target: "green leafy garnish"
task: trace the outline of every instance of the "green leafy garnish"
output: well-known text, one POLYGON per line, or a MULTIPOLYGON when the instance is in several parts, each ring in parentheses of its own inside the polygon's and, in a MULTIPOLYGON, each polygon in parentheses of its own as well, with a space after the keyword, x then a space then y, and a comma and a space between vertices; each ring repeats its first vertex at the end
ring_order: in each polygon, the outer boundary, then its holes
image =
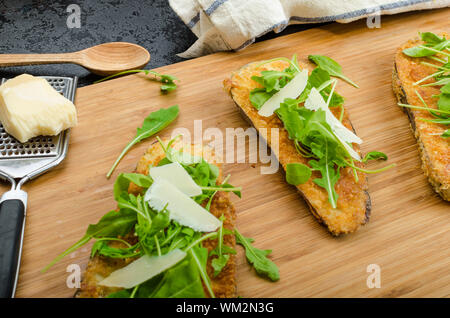
POLYGON ((89 225, 84 236, 77 242, 55 258, 52 262, 43 269, 42 272, 47 271, 52 266, 64 257, 68 255, 89 242, 92 238, 114 237, 121 236, 128 234, 135 223, 137 218, 136 213, 127 209, 121 209, 118 211, 111 211, 102 217, 98 223, 89 225))
POLYGON ((129 150, 130 148, 144 139, 148 138, 157 133, 169 125, 178 116, 179 110, 178 104, 165 109, 163 107, 157 111, 153 112, 146 118, 144 120, 142 127, 137 128, 137 132, 134 138, 128 143, 114 163, 112 167, 108 173, 107 173, 106 177, 109 178, 120 161, 125 155, 129 150))
MULTIPOLYGON (((336 136, 326 119, 326 113, 322 110, 313 111, 299 105, 306 101, 313 88, 317 90, 329 107, 341 107, 339 120, 343 121, 344 111, 343 104, 345 99, 334 91, 338 79, 332 79, 330 75, 344 79, 357 86, 342 74, 342 68, 337 62, 325 56, 315 55, 310 55, 309 58, 318 65, 310 74, 305 88, 297 99, 286 98, 275 112, 279 118, 300 155, 306 158, 310 158, 307 165, 303 163, 289 163, 286 167, 286 179, 289 184, 298 185, 307 182, 311 177, 313 171, 319 171, 322 177, 312 180, 327 191, 329 201, 332 207, 336 209, 338 196, 335 187, 340 175, 340 168, 351 167, 354 172, 355 181, 358 182, 357 170, 371 173, 385 170, 391 166, 376 170, 364 170, 354 165, 352 155, 348 150, 351 145, 347 144, 336 136)), ((281 72, 275 71, 263 71, 260 76, 255 76, 251 78, 264 87, 251 90, 250 99, 255 108, 259 109, 265 101, 286 84, 290 80, 291 74, 296 74, 300 69, 295 56, 290 60, 283 58, 277 58, 266 61, 261 64, 277 60, 284 60, 290 62, 290 66, 281 72)))
MULTIPOLYGON (((298 107, 297 101, 286 99, 285 101, 276 112, 289 134, 289 138, 292 139, 298 151, 302 156, 312 158, 308 163, 312 169, 321 172, 322 178, 315 179, 314 182, 325 189, 328 194, 329 201, 334 209, 337 205, 337 194, 334 187, 339 177, 339 168, 347 165, 345 160, 351 160, 351 156, 336 137, 327 122, 325 112, 321 110, 313 111, 307 109, 303 107, 298 107)), ((306 177, 308 172, 306 168, 302 167, 300 172, 306 177)), ((289 183, 294 184, 300 180, 288 180, 289 183)), ((291 171, 286 176, 292 177, 291 171)), ((293 165, 288 168, 292 169, 293 165)))
MULTIPOLYGON (((443 62, 443 65, 437 65, 422 61, 419 63, 440 70, 432 74, 428 75, 413 84, 417 85, 434 77, 435 81, 431 83, 420 85, 424 87, 435 86, 441 86, 440 90, 440 94, 431 96, 438 99, 437 104, 437 109, 429 107, 425 101, 416 89, 415 92, 424 107, 420 106, 398 103, 399 106, 408 108, 428 111, 434 118, 430 119, 426 118, 418 118, 419 120, 432 123, 448 126, 450 123, 450 64, 446 61, 435 58, 434 55, 439 53, 448 57, 450 54, 443 51, 449 49, 450 45, 450 41, 443 37, 442 38, 435 34, 430 32, 423 33, 420 33, 421 39, 425 42, 424 45, 420 45, 403 50, 403 53, 412 57, 429 57, 439 62, 443 62)), ((442 132, 441 137, 448 138, 448 129, 443 134, 442 132)))
POLYGON ((114 196, 115 200, 119 200, 121 194, 127 192, 130 182, 132 182, 140 187, 147 188, 153 183, 152 177, 141 174, 135 173, 121 173, 116 179, 114 186, 114 196))
MULTIPOLYGON (((142 196, 154 182, 150 176, 134 173, 122 173, 117 178, 114 184, 114 196, 118 206, 118 211, 111 211, 104 215, 97 224, 91 224, 82 238, 57 257, 47 266, 42 270, 45 271, 62 258, 88 243, 92 239, 96 240, 91 251, 91 257, 100 256, 115 259, 136 259, 144 255, 155 256, 164 255, 176 249, 181 249, 188 255, 179 262, 160 274, 144 282, 129 289, 125 289, 109 294, 108 298, 165 298, 215 297, 210 279, 207 272, 207 262, 210 257, 215 277, 225 268, 232 254, 237 254, 233 248, 224 244, 224 236, 235 234, 223 226, 225 219, 224 215, 219 218, 223 222, 216 232, 202 233, 180 224, 170 218, 170 212, 166 210, 167 205, 160 211, 152 209, 142 196), (211 239, 217 239, 217 246, 209 254, 207 248, 202 246, 202 242, 211 239), (136 195, 127 192, 131 183, 143 188, 141 194, 136 195)), ((217 166, 208 163, 202 159, 198 161, 191 160, 183 161, 180 153, 171 147, 175 139, 165 145, 158 139, 166 155, 161 161, 164 165, 173 162, 179 162, 196 183, 203 188, 202 194, 192 199, 200 203, 211 202, 214 195, 219 191, 233 191, 240 196, 240 188, 232 186, 227 182, 229 177, 225 178, 221 184, 217 185, 217 180, 220 171, 217 166)))
POLYGON ((252 264, 258 274, 262 276, 266 277, 273 281, 278 281, 280 277, 278 267, 269 259, 267 257, 271 252, 271 250, 263 250, 253 247, 252 244, 254 241, 253 239, 244 237, 236 228, 234 232, 236 238, 236 242, 244 247, 245 251, 246 257, 249 263, 252 264))
POLYGON ((326 56, 318 55, 309 55, 308 58, 317 65, 317 66, 326 71, 332 76, 334 76, 340 78, 357 88, 359 88, 359 86, 343 74, 342 69, 342 68, 337 62, 330 58, 326 56))
POLYGON ((333 152, 333 151, 328 141, 327 139, 325 142, 324 156, 319 160, 310 160, 309 163, 313 169, 321 172, 321 178, 317 178, 313 180, 316 184, 322 187, 327 191, 328 195, 328 199, 332 207, 336 209, 337 205, 338 195, 335 189, 335 185, 340 177, 339 168, 340 168, 339 164, 335 169, 335 163, 331 160, 329 152, 333 152))
MULTIPOLYGON (((308 82, 307 86, 302 94, 303 99, 299 98, 302 101, 306 100, 307 94, 308 96, 312 87, 317 88, 320 92, 324 100, 328 100, 331 93, 333 81, 337 81, 335 79, 331 80, 329 72, 317 66, 311 73, 308 78, 308 82)), ((344 98, 334 91, 330 100, 329 107, 334 107, 342 105, 344 102, 344 98)))
POLYGON ((444 40, 445 42, 445 37, 440 37, 434 33, 430 32, 423 32, 419 33, 420 36, 422 41, 423 41, 430 45, 435 45, 443 42, 444 40))
POLYGON ((223 239, 225 230, 223 226, 224 218, 223 214, 220 218, 222 223, 218 231, 217 240, 217 245, 215 249, 211 250, 209 256, 218 256, 212 259, 211 264, 214 270, 214 278, 218 275, 226 265, 230 257, 230 254, 236 254, 236 251, 232 248, 224 244, 223 239))
POLYGON ((386 154, 382 152, 374 151, 370 151, 372 152, 367 153, 363 159, 362 162, 366 162, 370 160, 387 160, 388 158, 386 154))
POLYGON ((446 55, 446 53, 442 51, 450 46, 450 41, 443 37, 442 38, 435 34, 431 32, 426 32, 422 33, 419 33, 422 41, 424 42, 424 45, 420 45, 409 48, 403 50, 403 53, 411 57, 427 57, 432 56, 439 53, 446 55))
POLYGON ((250 93, 250 100, 252 104, 255 108, 259 110, 262 106, 273 94, 267 92, 265 88, 254 88, 250 93))
POLYGON ((297 185, 302 184, 308 181, 311 176, 312 173, 311 168, 303 164, 299 163, 290 163, 286 165, 286 180, 289 184, 297 186, 297 185))
MULTIPOLYGON (((126 248, 116 248, 112 247, 107 243, 105 239, 97 239, 93 246, 91 250, 91 257, 93 257, 97 254, 107 257, 114 258, 131 258, 137 256, 141 254, 137 249, 138 245, 130 246, 127 242, 122 240, 122 242, 129 246, 126 248)), ((109 238, 110 239, 106 239, 110 241, 115 239, 109 238)))
MULTIPOLYGON (((260 76, 252 76, 251 79, 260 84, 263 88, 256 88, 251 91, 249 97, 252 104, 255 108, 259 110, 266 101, 276 93, 282 89, 300 70, 298 66, 296 55, 294 55, 292 60, 286 59, 290 64, 284 71, 275 71, 271 70, 267 71, 262 71, 260 76)), ((264 62, 260 65, 279 59, 279 58, 275 59, 272 59, 264 62)))
POLYGON ((128 74, 139 73, 143 73, 146 75, 153 75, 155 79, 161 82, 161 84, 160 88, 163 93, 167 93, 168 92, 176 89, 177 87, 175 80, 179 80, 175 76, 163 74, 161 74, 155 71, 149 70, 143 70, 139 69, 137 70, 130 70, 117 73, 96 81, 93 83, 99 83, 116 77, 128 74))

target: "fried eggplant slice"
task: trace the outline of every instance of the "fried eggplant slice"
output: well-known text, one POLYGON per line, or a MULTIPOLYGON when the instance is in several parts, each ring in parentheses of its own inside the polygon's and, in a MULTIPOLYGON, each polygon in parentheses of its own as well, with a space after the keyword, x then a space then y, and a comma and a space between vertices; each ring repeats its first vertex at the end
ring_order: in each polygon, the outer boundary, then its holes
MULTIPOLYGON (((90 259, 81 284, 81 288, 77 292, 75 297, 84 298, 94 298, 105 297, 114 292, 120 290, 120 288, 113 288, 97 285, 102 279, 108 276, 114 271, 125 266, 134 260, 133 258, 125 259, 115 259, 97 255, 90 259)), ((235 255, 230 254, 230 258, 227 264, 218 276, 214 277, 214 271, 211 262, 212 258, 209 257, 207 265, 207 272, 211 282, 212 289, 216 297, 221 298, 228 298, 236 296, 236 281, 235 279, 236 267, 235 255)), ((224 227, 233 232, 236 217, 236 213, 234 207, 229 198, 229 193, 225 192, 218 192, 214 197, 211 204, 210 212, 219 218, 223 214, 225 218, 224 223, 224 227)), ((135 172, 143 174, 148 174, 148 170, 150 165, 156 166, 166 155, 158 142, 154 142, 139 161, 135 172)), ((217 165, 220 171, 218 182, 220 182, 222 175, 222 167, 216 161, 213 149, 206 147, 191 147, 193 155, 202 156, 205 161, 217 165)), ((226 234, 224 237, 224 244, 234 248, 236 244, 234 235, 226 234)), ((217 240, 210 240, 203 241, 203 247, 207 247, 210 252, 217 246, 217 240)), ((141 193, 141 189, 134 184, 130 184, 129 192, 135 194, 141 193)), ((132 244, 136 243, 135 235, 129 234, 124 239, 132 244)), ((112 242, 110 246, 117 247, 124 247, 124 244, 119 242, 112 242)), ((177 149, 181 149, 181 143, 176 142, 171 145, 177 149)), ((205 287, 205 295, 209 295, 205 287)))
MULTIPOLYGON (((313 215, 334 235, 344 234, 353 232, 369 220, 371 203, 368 191, 367 179, 364 173, 358 172, 358 182, 355 181, 352 169, 348 167, 340 171, 341 176, 336 185, 335 189, 339 196, 336 209, 332 207, 328 200, 328 195, 325 189, 314 183, 313 179, 320 177, 320 173, 315 171, 309 181, 296 187, 307 203, 313 215)), ((285 170, 288 163, 300 163, 307 164, 308 159, 300 155, 296 149, 293 141, 289 139, 288 133, 284 128, 283 124, 276 114, 269 117, 263 117, 259 115, 257 110, 250 102, 249 95, 251 90, 261 86, 250 77, 254 76, 260 76, 261 71, 268 70, 282 71, 290 65, 286 62, 277 60, 267 63, 255 62, 247 65, 232 74, 231 78, 224 80, 224 86, 231 96, 244 118, 260 132, 261 129, 267 129, 267 134, 261 134, 269 146, 271 142, 270 128, 279 128, 279 153, 274 153, 285 170)), ((344 112, 343 124, 348 128, 353 130, 347 111, 344 112)), ((340 113, 340 107, 330 108, 337 118, 340 113)), ((359 146, 353 143, 353 149, 360 154, 359 146)), ((360 168, 363 164, 357 163, 360 168)))
MULTIPOLYGON (((407 114, 415 137, 417 141, 422 164, 422 168, 425 174, 433 188, 444 200, 450 201, 450 139, 440 137, 446 129, 445 125, 427 122, 421 119, 434 119, 433 115, 426 110, 414 109, 404 107, 403 109, 407 114)), ((407 56, 402 51, 407 48, 413 47, 423 43, 420 39, 416 38, 408 41, 398 48, 395 56, 392 83, 394 93, 400 103, 420 106, 424 106, 416 93, 416 89, 429 108, 438 108, 437 105, 438 98, 432 97, 440 93, 440 86, 429 86, 413 85, 418 81, 431 74, 436 72, 435 68, 419 63, 422 61, 438 65, 438 63, 425 57, 420 58, 407 56)), ((431 78, 421 83, 422 84, 432 83, 435 79, 431 78)))

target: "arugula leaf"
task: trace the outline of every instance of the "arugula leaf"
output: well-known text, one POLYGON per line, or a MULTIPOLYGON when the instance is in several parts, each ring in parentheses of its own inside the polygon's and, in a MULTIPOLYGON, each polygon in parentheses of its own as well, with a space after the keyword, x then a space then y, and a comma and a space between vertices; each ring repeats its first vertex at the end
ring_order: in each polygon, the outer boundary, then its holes
MULTIPOLYGON (((446 125, 450 125, 450 64, 443 61, 444 65, 440 66, 421 61, 421 63, 425 65, 437 68, 439 71, 427 76, 416 82, 416 84, 424 81, 432 77, 436 78, 434 82, 422 85, 423 86, 442 86, 440 89, 440 94, 431 97, 439 98, 437 102, 438 109, 429 108, 425 101, 417 90, 415 92, 424 106, 424 107, 399 103, 399 106, 417 109, 427 110, 434 118, 433 119, 423 118, 418 119, 426 122, 446 125)), ((439 53, 450 56, 448 53, 440 52, 440 50, 448 49, 450 46, 450 40, 446 40, 445 37, 441 38, 433 33, 428 32, 421 35, 422 40, 426 42, 425 46, 420 45, 420 46, 411 48, 411 51, 403 52, 408 55, 413 51, 414 51, 416 57, 421 55, 426 56, 430 56, 439 53)), ((448 129, 440 136, 443 138, 448 138, 448 129)))
POLYGON ((273 94, 267 92, 265 88, 254 88, 250 93, 249 97, 252 104, 258 111, 266 101, 271 98, 273 94))
POLYGON ((242 198, 241 187, 236 187, 228 183, 225 183, 220 186, 221 189, 218 191, 230 191, 234 193, 234 194, 240 198, 242 198), (240 190, 237 190, 238 188, 240 190), (234 190, 235 188, 236 190, 234 190))
POLYGON ((288 72, 283 72, 270 70, 268 71, 262 71, 260 76, 252 76, 251 79, 257 82, 263 86, 268 93, 270 93, 275 90, 278 91, 287 84, 288 80, 293 79, 294 75, 288 72))
MULTIPOLYGON (((321 172, 322 178, 312 180, 318 185, 324 188, 328 194, 330 204, 335 208, 337 204, 337 194, 334 188, 335 184, 339 178, 339 172, 334 169, 335 163, 342 163, 344 158, 348 156, 344 148, 336 138, 326 121, 326 117, 325 112, 321 110, 315 111, 308 110, 304 108, 299 108, 285 100, 278 110, 277 113, 284 124, 285 128, 289 132, 289 137, 302 144, 312 156, 316 157, 320 160, 312 160, 308 162, 313 169, 321 172)), ((289 184, 299 185, 295 183, 302 181, 306 182, 311 175, 311 170, 309 173, 305 167, 299 168, 298 177, 294 172, 294 166, 286 167, 293 171, 286 172, 286 177, 289 184)), ((304 151, 300 154, 305 155, 304 151)))
POLYGON ((439 94, 439 99, 437 104, 440 111, 441 110, 446 111, 450 111, 450 94, 446 94, 443 93, 439 94))
MULTIPOLYGON (((444 94, 450 94, 450 82, 446 82, 443 87, 441 87, 440 91, 444 94)), ((447 79, 450 81, 450 78, 447 79)))
POLYGON ((128 247, 126 248, 116 248, 109 246, 110 245, 104 241, 106 240, 97 240, 99 241, 95 242, 91 250, 91 257, 93 257, 97 254, 107 257, 114 258, 129 258, 137 256, 141 254, 140 252, 136 251, 137 245, 128 247))
POLYGON ((450 40, 446 40, 444 36, 441 38, 435 34, 431 32, 420 33, 421 40, 425 42, 425 46, 421 45, 416 46, 402 50, 404 54, 411 57, 423 57, 430 56, 434 55, 438 53, 437 51, 441 51, 450 46, 450 40))
POLYGON ((297 185, 302 184, 308 181, 311 176, 312 172, 310 168, 307 166, 303 164, 299 163, 288 163, 286 166, 286 180, 289 184, 297 186, 297 185))
POLYGON ((438 86, 450 84, 450 77, 438 77, 440 78, 436 81, 432 83, 422 85, 420 85, 424 87, 431 86, 438 86))
POLYGON ((363 163, 368 161, 371 160, 387 160, 388 158, 386 154, 382 152, 374 151, 370 151, 372 152, 367 153, 363 159, 362 161, 363 163))
POLYGON ((203 160, 203 161, 195 165, 191 166, 185 166, 186 171, 187 171, 196 183, 200 186, 206 186, 214 184, 215 186, 215 181, 217 177, 213 173, 212 175, 212 171, 210 168, 210 164, 203 160))
POLYGON ((152 225, 150 230, 148 234, 150 236, 152 236, 163 230, 169 226, 170 222, 169 212, 165 212, 161 212, 157 213, 156 214, 152 219, 152 225))
POLYGON ((149 73, 155 75, 156 77, 160 77, 161 84, 160 88, 163 93, 166 93, 175 90, 177 87, 176 83, 174 81, 179 79, 175 77, 175 76, 163 74, 159 74, 159 73, 153 71, 149 71, 149 73))
POLYGON ((252 104, 255 108, 259 110, 266 101, 285 86, 300 70, 298 64, 296 55, 295 54, 291 60, 284 58, 278 58, 269 60, 264 62, 263 64, 276 60, 286 60, 290 63, 289 67, 282 71, 268 70, 270 71, 261 71, 261 76, 253 76, 250 78, 264 87, 258 88, 253 89, 250 93, 250 100, 252 104))
POLYGON ((445 41, 445 37, 440 38, 439 36, 434 33, 430 32, 422 32, 424 33, 419 33, 422 41, 429 43, 427 44, 435 45, 445 41))
POLYGON ((218 231, 217 240, 218 242, 216 248, 212 250, 209 255, 212 256, 216 255, 217 257, 212 259, 211 264, 214 270, 214 278, 218 275, 226 265, 230 257, 229 253, 230 254, 236 254, 236 251, 232 248, 228 246, 224 245, 223 241, 224 233, 223 221, 225 219, 223 215, 221 215, 220 219, 222 223, 218 231))
POLYGON ((450 125, 450 118, 440 119, 442 118, 430 119, 418 118, 421 120, 427 122, 441 124, 446 125, 450 125))
POLYGON ((448 128, 441 136, 444 138, 446 138, 450 137, 450 131, 448 128))
POLYGON ((308 115, 302 110, 305 108, 298 108, 298 101, 294 99, 287 98, 281 103, 279 108, 275 111, 278 116, 283 123, 284 127, 287 131, 290 139, 300 139, 302 134, 301 132, 305 126, 305 121, 306 119, 304 115, 308 115))
POLYGON ((432 56, 438 53, 444 49, 450 46, 450 40, 446 40, 446 41, 440 43, 433 46, 425 46, 421 45, 409 48, 403 50, 403 53, 411 57, 423 57, 432 56))
POLYGON ((85 235, 96 238, 101 237, 114 237, 123 236, 129 233, 136 221, 136 214, 126 209, 122 210, 117 211, 113 210, 103 216, 98 223, 89 225, 85 235))
POLYGON ((46 271, 65 256, 68 255, 89 242, 92 238, 105 237, 112 237, 123 236, 129 233, 136 222, 136 213, 127 209, 121 209, 118 211, 111 211, 102 217, 98 223, 89 225, 85 234, 80 240, 59 255, 46 266, 42 271, 42 273, 46 271))
POLYGON ((150 187, 153 182, 152 178, 148 176, 142 174, 134 173, 121 173, 117 178, 114 184, 114 197, 117 202, 123 193, 128 193, 128 189, 131 181, 138 186, 145 189, 150 187))
POLYGON ((120 290, 116 292, 114 292, 112 293, 105 297, 108 298, 130 298, 131 294, 132 293, 128 290, 120 290))
POLYGON ((230 255, 228 254, 222 254, 217 257, 212 259, 211 264, 214 270, 214 277, 217 277, 228 262, 230 255))
POLYGON ((342 73, 342 68, 337 62, 330 58, 326 56, 318 55, 309 55, 307 58, 313 62, 322 69, 326 71, 332 76, 334 76, 340 78, 357 88, 359 88, 359 86, 348 78, 342 73))
POLYGON ((153 292, 152 298, 202 298, 206 297, 203 287, 200 273, 192 256, 191 256, 181 263, 165 272, 163 280, 159 283, 159 287, 153 292))
POLYGON ((196 264, 201 277, 204 284, 209 293, 211 298, 215 298, 215 296, 211 286, 210 280, 208 275, 207 274, 206 266, 208 257, 208 251, 206 248, 200 247, 194 247, 190 249, 189 248, 188 254, 190 254, 194 260, 196 264))
MULTIPOLYGON (((309 90, 305 94, 304 99, 306 100, 307 96, 309 92, 312 87, 319 89, 324 85, 329 84, 325 88, 321 89, 320 92, 324 99, 324 100, 328 100, 329 96, 331 92, 331 87, 330 74, 325 70, 317 66, 311 73, 308 78, 308 82, 310 85, 309 90)), ((334 91, 330 101, 329 107, 334 107, 342 105, 344 102, 344 98, 334 91)))
POLYGON ((256 271, 260 276, 264 276, 268 278, 273 281, 278 281, 280 277, 278 267, 269 259, 267 257, 271 252, 271 250, 263 250, 256 248, 251 245, 254 239, 244 237, 236 228, 234 232, 236 238, 236 242, 241 245, 245 248, 246 257, 249 263, 252 264, 256 271))
POLYGON ((166 109, 162 108, 157 111, 151 113, 144 121, 142 127, 137 128, 137 132, 135 137, 128 144, 123 150, 115 162, 110 170, 105 177, 109 178, 120 161, 130 149, 133 146, 144 139, 148 138, 157 133, 166 127, 178 116, 179 110, 178 105, 174 105, 166 109))
MULTIPOLYGON (((313 180, 316 184, 326 189, 328 195, 328 199, 333 208, 336 208, 337 206, 338 195, 335 189, 335 185, 340 177, 339 170, 339 166, 336 170, 333 162, 328 161, 328 155, 327 152, 325 155, 320 161, 314 160, 310 160, 309 163, 313 169, 320 171, 322 176, 321 178, 317 178, 313 180)), ((325 143, 326 147, 326 151, 328 151, 327 143, 325 143)))
POLYGON ((102 82, 116 77, 128 74, 137 73, 143 73, 146 75, 154 75, 155 79, 160 81, 161 83, 161 87, 160 85, 161 92, 166 93, 173 90, 177 88, 177 84, 173 81, 178 80, 175 76, 163 74, 161 74, 155 71, 149 70, 144 70, 138 69, 136 70, 129 70, 121 72, 111 75, 99 80, 95 81, 94 84, 102 82))

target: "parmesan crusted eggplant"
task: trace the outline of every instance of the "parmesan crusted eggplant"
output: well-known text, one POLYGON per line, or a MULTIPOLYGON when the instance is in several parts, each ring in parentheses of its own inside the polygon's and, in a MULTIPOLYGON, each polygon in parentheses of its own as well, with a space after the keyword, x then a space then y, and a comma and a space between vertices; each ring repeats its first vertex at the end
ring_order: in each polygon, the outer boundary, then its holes
MULTIPOLYGON (((297 185, 298 190, 307 203, 312 213, 320 222, 324 224, 333 235, 338 235, 353 232, 370 219, 371 203, 369 195, 366 175, 349 167, 340 168, 339 178, 334 188, 338 196, 335 208, 330 204, 327 191, 314 182, 314 178, 320 178, 320 172, 312 171, 312 177, 305 183, 297 185)), ((224 86, 231 96, 239 110, 247 121, 258 130, 267 129, 267 135, 264 136, 269 146, 271 142, 270 128, 279 128, 279 152, 275 154, 285 171, 288 164, 297 163, 308 165, 309 159, 301 155, 279 117, 275 113, 269 117, 261 116, 250 100, 250 91, 261 87, 260 83, 256 82, 252 77, 261 75, 262 71, 272 70, 281 72, 290 66, 288 62, 283 60, 273 60, 266 63, 258 62, 249 64, 232 74, 231 78, 224 80, 224 86)), ((341 122, 346 128, 354 132, 347 111, 345 111, 341 122)), ((337 119, 342 112, 340 107, 329 108, 337 119)), ((355 142, 352 147, 355 152, 360 155, 359 147, 355 142)), ((362 169, 363 163, 356 161, 355 166, 362 169)), ((299 66, 303 69, 307 68, 299 66)))
MULTIPOLYGON (((81 288, 77 292, 75 296, 80 298, 105 297, 113 293, 117 293, 121 288, 100 286, 99 282, 116 270, 122 268, 136 259, 134 258, 112 258, 103 256, 97 254, 90 259, 81 284, 81 288)), ((217 276, 214 275, 214 269, 211 264, 213 257, 209 254, 206 267, 214 297, 234 297, 236 292, 236 285, 235 274, 236 270, 235 255, 231 254, 225 266, 217 276)), ((224 220, 224 228, 230 231, 234 230, 236 214, 228 193, 220 191, 213 197, 210 208, 210 212, 219 219, 223 214, 224 220)), ((148 176, 149 166, 157 166, 159 162, 165 158, 166 154, 159 143, 154 143, 138 162, 136 172, 148 176)), ((203 147, 203 152, 199 154, 195 153, 193 155, 200 155, 206 161, 219 167, 220 171, 217 181, 219 183, 222 178, 221 166, 216 162, 214 152, 209 148, 203 147)), ((223 237, 223 244, 233 248, 236 246, 235 235, 225 233, 223 237)), ((210 253, 217 245, 217 239, 209 239, 202 242, 202 246, 208 249, 210 253)), ((135 195, 142 194, 142 189, 131 182, 128 192, 135 195)), ((132 233, 121 238, 126 241, 131 245, 136 244, 137 238, 132 233)), ((122 248, 126 247, 124 243, 114 241, 110 243, 110 247, 122 248)), ((180 148, 180 143, 175 143, 171 145, 176 149, 180 148)), ((205 285, 203 285, 205 295, 209 295, 205 285)), ((197 150, 197 147, 191 147, 191 149, 197 150)), ((205 201, 203 205, 207 205, 205 201)))
MULTIPOLYGON (((392 83, 394 93, 397 98, 400 105, 405 105, 404 110, 407 114, 413 131, 417 141, 420 155, 422 162, 422 168, 430 183, 436 192, 446 201, 450 201, 450 154, 449 139, 442 136, 449 127, 436 121, 437 117, 433 113, 440 115, 435 112, 431 112, 425 109, 408 107, 408 104, 425 108, 439 109, 437 95, 441 94, 439 85, 434 85, 436 79, 431 75, 436 73, 442 65, 435 57, 413 57, 405 55, 404 50, 425 44, 423 40, 417 38, 408 41, 398 48, 395 56, 392 83)), ((438 53, 436 56, 444 57, 438 53)), ((444 38, 447 36, 443 33, 444 38)))

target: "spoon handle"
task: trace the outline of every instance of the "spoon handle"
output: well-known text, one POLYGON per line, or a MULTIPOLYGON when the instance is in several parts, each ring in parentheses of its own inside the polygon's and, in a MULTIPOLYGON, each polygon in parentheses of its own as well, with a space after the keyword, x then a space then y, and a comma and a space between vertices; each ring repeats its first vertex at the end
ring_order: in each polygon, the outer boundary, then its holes
POLYGON ((46 64, 69 63, 73 63, 78 64, 82 62, 80 55, 76 53, 63 53, 59 54, 0 54, 0 66, 14 66, 29 65, 46 64))

